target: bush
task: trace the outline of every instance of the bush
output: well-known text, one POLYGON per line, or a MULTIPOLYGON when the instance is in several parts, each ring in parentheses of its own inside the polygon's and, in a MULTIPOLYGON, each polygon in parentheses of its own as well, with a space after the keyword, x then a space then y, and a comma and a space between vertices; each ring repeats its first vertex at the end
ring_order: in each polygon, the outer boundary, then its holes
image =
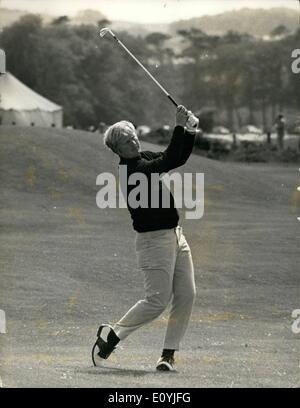
POLYGON ((296 150, 289 147, 280 152, 277 147, 278 146, 259 145, 249 142, 243 142, 236 150, 231 152, 230 159, 235 161, 248 162, 260 162, 264 163, 269 162, 274 162, 297 163, 300 161, 300 153, 296 150))
POLYGON ((286 149, 285 149, 281 152, 279 152, 278 157, 278 158, 280 162, 291 163, 299 163, 300 161, 300 152, 296 150, 289 147, 286 149))
POLYGON ((215 159, 219 159, 225 156, 227 156, 230 151, 230 150, 227 145, 226 145, 220 141, 216 140, 210 142, 210 149, 207 155, 207 157, 215 159))
POLYGON ((205 150, 206 151, 210 150, 211 146, 211 142, 207 139, 202 134, 198 134, 195 139, 195 146, 201 150, 205 150))

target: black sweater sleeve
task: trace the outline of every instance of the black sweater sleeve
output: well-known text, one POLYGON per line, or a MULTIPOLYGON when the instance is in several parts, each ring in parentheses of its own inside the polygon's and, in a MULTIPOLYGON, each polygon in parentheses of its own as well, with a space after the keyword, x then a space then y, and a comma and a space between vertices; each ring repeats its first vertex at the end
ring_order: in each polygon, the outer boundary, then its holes
MULTIPOLYGON (((179 153, 176 158, 177 159, 169 169, 161 172, 166 172, 170 170, 185 164, 189 157, 193 149, 195 139, 195 135, 188 132, 179 126, 180 127, 175 127, 172 138, 169 145, 165 151, 161 152, 153 152, 149 151, 145 152, 151 160, 145 162, 150 164, 145 166, 147 169, 146 173, 154 164, 154 167, 161 166, 161 160, 163 160, 171 154, 171 161, 172 159, 173 149, 176 148, 176 153, 179 153), (179 128, 181 131, 181 139, 179 144, 177 134, 179 135, 179 128)), ((140 170, 136 170, 144 173, 145 171, 140 170)), ((142 165, 144 168, 144 160, 142 165)), ((159 172, 157 171, 151 171, 149 172, 159 172)))
POLYGON ((184 140, 184 144, 182 149, 181 151, 180 166, 186 163, 188 159, 192 152, 194 146, 195 138, 195 134, 189 133, 186 129, 185 131, 184 140))

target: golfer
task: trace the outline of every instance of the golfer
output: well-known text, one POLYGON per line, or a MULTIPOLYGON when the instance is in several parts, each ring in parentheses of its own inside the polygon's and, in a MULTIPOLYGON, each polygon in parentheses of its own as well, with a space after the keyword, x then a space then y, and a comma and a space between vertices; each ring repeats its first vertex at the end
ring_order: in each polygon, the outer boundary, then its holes
MULTIPOLYGON (((178 225, 179 218, 172 194, 168 189, 170 204, 169 208, 163 208, 160 201, 158 208, 142 207, 135 208, 131 206, 127 196, 127 204, 133 223, 133 227, 136 232, 136 249, 138 265, 144 276, 145 297, 137 302, 120 320, 113 325, 102 324, 99 328, 97 334, 97 339, 92 352, 94 365, 97 358, 107 359, 119 342, 123 340, 134 331, 161 315, 171 301, 171 308, 161 356, 156 365, 157 370, 174 371, 174 352, 179 350, 180 343, 186 331, 190 317, 196 292, 193 263, 190 248, 183 234, 182 227, 178 225)), ((166 150, 162 152, 141 151, 140 143, 132 123, 125 121, 117 122, 106 130, 103 143, 121 158, 119 164, 127 166, 127 177, 135 173, 143 173, 147 177, 150 186, 151 175, 155 173, 162 174, 185 164, 192 152, 196 131, 199 121, 191 112, 181 105, 177 108, 175 125, 170 143, 166 150)), ((127 185, 128 195, 135 186, 127 185)), ((162 183, 160 179, 158 189, 161 194, 162 183)), ((151 203, 151 197, 148 197, 148 203, 151 203)))
POLYGON ((284 146, 284 140, 286 123, 283 114, 279 114, 276 119, 275 124, 277 132, 277 141, 279 149, 280 150, 282 150, 284 146))

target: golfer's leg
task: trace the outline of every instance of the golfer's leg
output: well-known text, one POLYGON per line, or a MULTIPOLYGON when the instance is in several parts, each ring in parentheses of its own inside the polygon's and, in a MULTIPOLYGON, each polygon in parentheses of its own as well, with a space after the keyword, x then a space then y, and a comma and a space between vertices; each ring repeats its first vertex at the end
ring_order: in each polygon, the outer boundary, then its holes
POLYGON ((173 296, 171 308, 163 349, 170 349, 179 350, 180 341, 181 341, 186 331, 191 314, 194 300, 195 299, 196 291, 194 276, 194 270, 192 257, 189 245, 187 243, 182 233, 179 237, 179 245, 173 280, 173 296))
POLYGON ((143 272, 144 276, 145 298, 137 302, 114 326, 114 330, 118 337, 122 340, 124 339, 135 330, 157 318, 164 310, 169 303, 172 293, 172 285, 174 269, 176 257, 176 238, 173 230, 169 230, 160 234, 147 234, 143 239, 141 247, 137 252, 138 258, 138 267, 143 272))

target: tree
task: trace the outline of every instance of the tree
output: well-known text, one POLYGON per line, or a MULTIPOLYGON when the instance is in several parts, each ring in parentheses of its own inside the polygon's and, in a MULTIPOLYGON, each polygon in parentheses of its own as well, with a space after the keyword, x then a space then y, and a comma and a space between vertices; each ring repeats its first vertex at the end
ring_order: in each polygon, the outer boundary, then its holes
POLYGON ((64 15, 65 16, 56 17, 58 18, 53 19, 52 24, 53 25, 55 25, 66 24, 70 22, 70 20, 68 16, 64 15))
POLYGON ((220 41, 220 37, 216 36, 209 36, 201 30, 193 28, 189 30, 179 30, 178 32, 181 36, 186 44, 186 47, 181 54, 181 57, 187 61, 182 67, 182 83, 183 91, 182 98, 189 101, 189 103, 193 110, 198 110, 200 106, 207 105, 214 100, 214 96, 212 92, 212 86, 213 88, 211 69, 216 59, 215 50, 220 41))
POLYGON ((161 48, 163 46, 164 42, 170 38, 170 36, 163 33, 158 32, 155 32, 148 34, 145 39, 146 39, 147 43, 154 46, 155 47, 161 48))
POLYGON ((111 25, 111 21, 105 18, 98 20, 97 23, 98 27, 101 28, 106 27, 110 25, 111 25))
MULTIPOLYGON (((111 41, 99 41, 98 28, 95 24, 83 24, 77 25, 65 24, 66 20, 60 17, 56 24, 43 25, 41 19, 34 15, 26 15, 13 25, 6 27, 0 35, 0 44, 7 54, 8 69, 28 86, 64 107, 66 123, 71 123, 78 127, 97 126, 100 120, 108 124, 123 119, 128 119, 137 124, 148 124, 154 127, 173 123, 174 109, 162 93, 128 55, 111 41)), ((198 29, 180 30, 184 46, 182 52, 175 56, 173 49, 166 47, 169 36, 158 32, 152 33, 145 37, 135 37, 125 31, 119 34, 126 45, 143 63, 164 87, 170 90, 175 99, 187 105, 193 111, 209 108, 215 108, 227 113, 228 126, 233 126, 240 107, 248 109, 249 115, 249 122, 255 124, 254 111, 261 110, 262 123, 266 124, 268 111, 271 106, 274 113, 286 106, 295 109, 300 105, 300 76, 292 73, 290 68, 291 50, 299 47, 300 30, 293 34, 268 42, 260 41, 244 34, 228 32, 224 37, 209 35, 198 29), (156 58, 157 66, 151 64, 156 58)), ((110 24, 106 21, 101 21, 101 26, 110 24)))
POLYGON ((22 17, 16 22, 10 26, 4 28, 1 34, 1 43, 6 53, 7 59, 7 68, 15 74, 21 81, 25 82, 28 86, 32 87, 35 86, 38 61, 38 55, 37 42, 38 36, 42 31, 42 21, 41 17, 33 14, 29 14, 22 17))
POLYGON ((286 26, 281 24, 282 25, 279 25, 272 30, 270 34, 271 37, 277 37, 284 36, 290 33, 290 31, 286 26))

